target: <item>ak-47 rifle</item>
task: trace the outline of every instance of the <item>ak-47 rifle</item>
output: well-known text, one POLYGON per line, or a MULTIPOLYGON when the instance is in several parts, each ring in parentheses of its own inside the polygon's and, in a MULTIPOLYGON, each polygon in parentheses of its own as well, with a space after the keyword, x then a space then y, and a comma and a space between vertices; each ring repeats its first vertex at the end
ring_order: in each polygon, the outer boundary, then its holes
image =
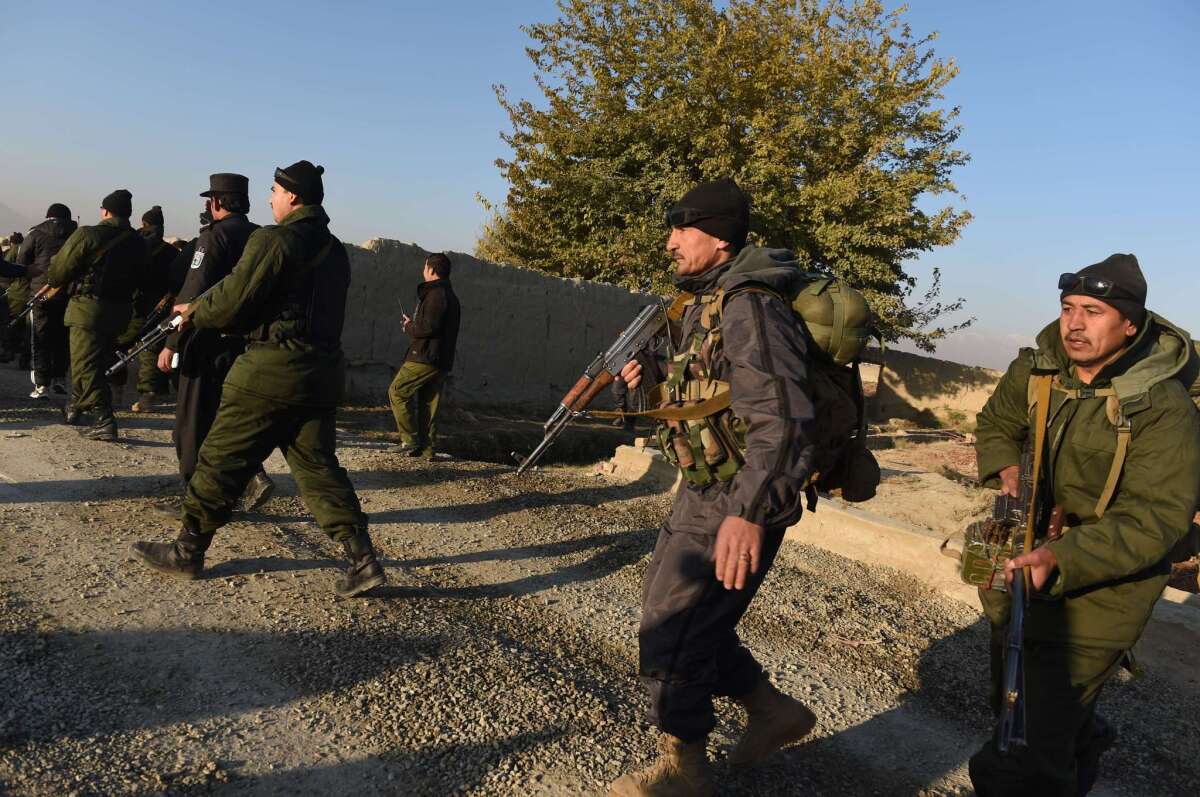
POLYGON ((152 348, 165 339, 191 317, 195 304, 209 292, 205 292, 189 302, 188 310, 182 314, 176 313, 164 318, 160 314, 168 312, 174 297, 169 295, 163 297, 159 304, 151 314, 151 320, 158 314, 161 318, 151 326, 149 320, 139 333, 139 337, 136 343, 124 353, 116 352, 116 362, 105 371, 105 378, 110 377, 122 370, 138 357, 142 352, 152 348))
MULTIPOLYGON (((1024 667, 1023 668, 1025 614, 1032 590, 1031 569, 1026 565, 1021 573, 1015 574, 1010 585, 1010 612, 1004 654, 1004 672, 1001 688, 997 746, 1000 753, 1008 753, 1013 747, 1027 745, 1024 667)), ((995 501, 992 518, 996 533, 1011 535, 1013 558, 1032 550, 1035 530, 1042 526, 1041 519, 1045 515, 1038 503, 1032 443, 1026 442, 1019 469, 1019 488, 1017 498, 1002 494, 995 501)), ((1064 518, 1063 507, 1054 507, 1045 525, 1047 541, 1061 536, 1064 518)))
POLYGON ((577 382, 565 396, 544 426, 544 438, 529 456, 522 458, 514 451, 512 455, 519 463, 517 474, 523 473, 535 464, 571 422, 583 416, 591 401, 606 387, 612 384, 622 368, 649 344, 651 340, 666 328, 667 314, 664 307, 650 304, 642 309, 632 322, 606 351, 597 355, 577 382))
POLYGON ((9 324, 9 328, 15 328, 26 316, 30 314, 34 307, 40 305, 53 298, 59 293, 60 288, 53 288, 48 285, 44 285, 28 299, 19 313, 10 320, 9 324))

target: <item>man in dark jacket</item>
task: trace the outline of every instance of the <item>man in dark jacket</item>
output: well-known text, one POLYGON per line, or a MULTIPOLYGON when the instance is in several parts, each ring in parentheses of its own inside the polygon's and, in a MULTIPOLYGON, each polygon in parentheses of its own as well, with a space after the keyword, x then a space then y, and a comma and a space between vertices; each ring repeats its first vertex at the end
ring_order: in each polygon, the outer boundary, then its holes
POLYGON ((63 323, 68 327, 71 363, 72 391, 64 416, 67 424, 78 424, 83 412, 94 413, 94 425, 82 435, 91 439, 116 442, 117 436, 111 389, 104 373, 114 355, 116 338, 126 327, 132 314, 132 300, 135 287, 147 267, 148 260, 145 243, 128 222, 132 211, 132 195, 126 189, 118 189, 103 199, 100 224, 78 228, 52 258, 46 283, 53 288, 71 287, 63 323))
MULTIPOLYGON (((1114 732, 1095 712, 1100 693, 1142 633, 1170 575, 1170 552, 1189 530, 1200 481, 1200 418, 1183 382, 1196 379, 1196 356, 1189 334, 1145 308, 1147 285, 1134 255, 1114 254, 1106 260, 1060 277, 1060 317, 1037 336, 1037 349, 1022 349, 977 417, 978 473, 985 484, 1017 497, 1020 458, 1045 396, 1046 429, 1039 488, 1044 506, 1064 509, 1066 530, 1059 538, 1047 541, 1041 528, 1034 549, 1008 562, 1010 579, 1017 567, 1029 566, 1037 598, 1029 603, 1024 620, 1025 745, 1003 754, 992 739, 970 759, 969 774, 979 797, 1039 796, 1070 797, 1087 794, 1097 778, 1101 754, 1114 742, 1114 732)), ((980 590, 981 601, 992 626, 991 658, 993 708, 999 706, 1010 599, 998 591, 980 590)))
MULTIPOLYGON (((142 216, 142 226, 139 231, 146 243, 149 259, 149 266, 136 290, 134 301, 134 318, 131 322, 131 336, 118 342, 123 348, 135 345, 138 333, 147 322, 170 310, 173 293, 170 289, 170 267, 178 253, 176 249, 164 240, 164 217, 160 206, 155 205, 142 216)), ((141 352, 136 370, 139 399, 131 406, 132 412, 152 412, 160 400, 169 394, 170 384, 168 376, 157 368, 157 358, 162 346, 141 352)))
POLYGON ((249 341, 246 352, 236 359, 225 380, 217 416, 200 450, 196 469, 188 483, 177 540, 168 543, 136 542, 132 553, 157 571, 189 578, 199 578, 215 532, 228 521, 235 503, 268 455, 277 448, 283 452, 303 500, 324 532, 343 546, 351 565, 334 587, 340 597, 356 596, 385 582, 356 493, 336 454, 336 407, 343 393, 345 364, 341 341, 351 266, 344 245, 328 231, 329 218, 320 204, 324 197, 322 168, 301 160, 285 169, 276 169, 271 198, 272 213, 279 224, 254 231, 233 271, 202 297, 175 308, 197 328, 245 335, 249 341))
MULTIPOLYGON (((31 398, 48 398, 50 392, 66 393, 64 382, 69 358, 68 338, 64 320, 68 298, 65 291, 60 291, 55 297, 36 304, 31 311, 32 345, 32 379, 34 386, 31 398)), ((27 267, 30 280, 30 290, 35 294, 45 286, 51 260, 78 227, 66 205, 54 202, 47 210, 45 220, 31 230, 19 254, 17 262, 27 267)))
POLYGON ((422 283, 417 287, 418 301, 412 318, 402 314, 403 331, 412 338, 403 364, 389 387, 389 397, 401 442, 390 451, 416 457, 432 458, 436 434, 436 418, 442 386, 453 365, 461 315, 460 305, 450 282, 451 262, 447 256, 439 253, 431 255, 425 260, 422 283))
MULTIPOLYGON (((722 446, 733 444, 741 429, 741 458, 726 450, 720 467, 709 456, 708 443, 686 455, 714 465, 706 484, 684 481, 661 532, 645 577, 639 642, 640 674, 650 696, 649 718, 660 730, 659 759, 647 769, 625 775, 611 785, 610 794, 625 797, 714 795, 716 789, 706 755, 706 739, 715 725, 713 697, 726 696, 741 704, 749 714, 746 730, 728 759, 735 766, 754 765, 781 747, 805 736, 815 725, 815 715, 801 703, 777 691, 752 655, 740 642, 735 628, 763 581, 782 543, 785 529, 799 518, 815 449, 810 441, 814 412, 807 385, 807 342, 785 298, 794 293, 802 273, 791 252, 746 246, 750 201, 732 180, 725 178, 694 187, 667 214, 671 231, 667 246, 676 264, 675 286, 692 297, 685 305, 673 351, 681 352, 664 372, 670 391, 682 399, 728 391, 729 407, 704 420, 729 431, 722 446), (721 321, 713 327, 713 302, 724 301, 721 321)), ((631 390, 639 388, 643 367, 635 359, 620 374, 631 390)))
MULTIPOLYGON (((224 380, 234 362, 245 349, 244 337, 211 329, 192 328, 169 336, 157 358, 156 366, 161 373, 171 373, 177 353, 179 381, 173 436, 181 475, 185 486, 195 472, 199 450, 215 419, 220 405, 224 380)), ((176 300, 182 304, 191 303, 229 274, 243 254, 247 241, 259 227, 246 218, 249 211, 248 178, 236 173, 215 173, 209 177, 210 187, 200 195, 207 199, 201 234, 191 248, 192 254, 176 300)), ((266 502, 275 486, 260 466, 247 488, 243 508, 252 511, 266 502)), ((162 506, 162 512, 178 518, 180 506, 177 502, 162 506)))

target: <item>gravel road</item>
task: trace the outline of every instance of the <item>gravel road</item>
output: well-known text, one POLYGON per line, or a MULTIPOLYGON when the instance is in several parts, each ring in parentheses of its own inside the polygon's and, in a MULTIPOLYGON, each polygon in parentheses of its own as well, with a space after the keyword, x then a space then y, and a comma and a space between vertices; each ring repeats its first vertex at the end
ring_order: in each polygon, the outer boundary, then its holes
MULTIPOLYGON (((645 724, 636 673, 636 628, 641 576, 670 498, 641 483, 617 483, 586 468, 557 468, 516 479, 504 465, 446 459, 425 463, 387 455, 382 440, 359 431, 341 433, 338 450, 363 500, 391 582, 365 599, 339 601, 330 592, 339 565, 335 548, 312 523, 279 456, 267 462, 281 489, 260 514, 241 517, 217 536, 205 580, 186 582, 159 577, 127 561, 132 540, 169 537, 171 525, 151 512, 153 502, 177 489, 168 415, 123 416, 120 445, 80 440, 49 404, 11 398, 28 390, 26 375, 0 370, 0 761, 0 795, 278 794, 602 795, 605 783, 652 757, 654 733, 645 724)), ((896 573, 873 571, 815 548, 788 543, 744 626, 744 636, 783 689, 809 700, 821 719, 813 738, 750 773, 729 774, 722 762, 741 726, 740 711, 724 702, 710 748, 727 795, 969 795, 964 761, 989 730, 984 704, 985 632, 977 612, 896 573)), ((1107 693, 1105 712, 1121 729, 1123 745, 1106 760, 1101 795, 1192 795, 1200 772, 1200 699, 1165 692, 1152 673, 1136 680, 1122 677, 1107 693)))

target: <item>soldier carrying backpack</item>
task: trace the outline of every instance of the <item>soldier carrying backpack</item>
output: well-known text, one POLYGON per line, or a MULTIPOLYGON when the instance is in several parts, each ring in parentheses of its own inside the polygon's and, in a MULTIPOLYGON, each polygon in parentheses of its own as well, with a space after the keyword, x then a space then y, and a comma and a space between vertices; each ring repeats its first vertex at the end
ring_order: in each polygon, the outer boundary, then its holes
MULTIPOLYGON (((684 294, 673 306, 669 357, 646 415, 658 421, 661 449, 685 476, 646 573, 639 642, 640 674, 650 696, 650 719, 660 730, 659 759, 647 769, 625 775, 611 785, 611 795, 705 795, 717 792, 704 747, 714 724, 713 697, 730 697, 747 709, 748 727, 728 758, 735 767, 752 765, 810 732, 817 718, 804 704, 776 690, 735 631, 779 550, 785 531, 815 499, 815 490, 840 487, 847 498, 869 498, 880 474, 863 441, 862 391, 854 361, 867 337, 870 316, 861 302, 858 329, 847 318, 849 288, 834 280, 810 281, 789 251, 746 246, 750 200, 731 179, 725 178, 692 188, 667 214, 670 236, 667 247, 676 263, 675 284, 684 294), (797 308, 810 310, 811 328, 801 322, 797 308)), ((636 359, 624 367, 620 376, 634 390, 644 377, 636 359)))

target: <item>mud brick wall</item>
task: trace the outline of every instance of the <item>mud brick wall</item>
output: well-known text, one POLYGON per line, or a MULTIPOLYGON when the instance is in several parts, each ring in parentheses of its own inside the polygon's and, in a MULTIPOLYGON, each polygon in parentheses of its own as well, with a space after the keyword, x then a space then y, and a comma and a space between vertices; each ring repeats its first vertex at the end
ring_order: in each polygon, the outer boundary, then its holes
MULTIPOLYGON (((451 279, 462 306, 462 322, 454 370, 448 384, 447 400, 460 406, 516 407, 541 413, 552 409, 597 353, 605 348, 651 298, 613 286, 548 276, 533 271, 488 263, 464 254, 450 252, 453 268, 451 279)), ((362 247, 348 246, 353 271, 342 343, 349 362, 347 391, 349 403, 385 403, 387 386, 403 359, 409 340, 401 330, 400 309, 412 315, 426 251, 415 245, 374 238, 362 247)))

